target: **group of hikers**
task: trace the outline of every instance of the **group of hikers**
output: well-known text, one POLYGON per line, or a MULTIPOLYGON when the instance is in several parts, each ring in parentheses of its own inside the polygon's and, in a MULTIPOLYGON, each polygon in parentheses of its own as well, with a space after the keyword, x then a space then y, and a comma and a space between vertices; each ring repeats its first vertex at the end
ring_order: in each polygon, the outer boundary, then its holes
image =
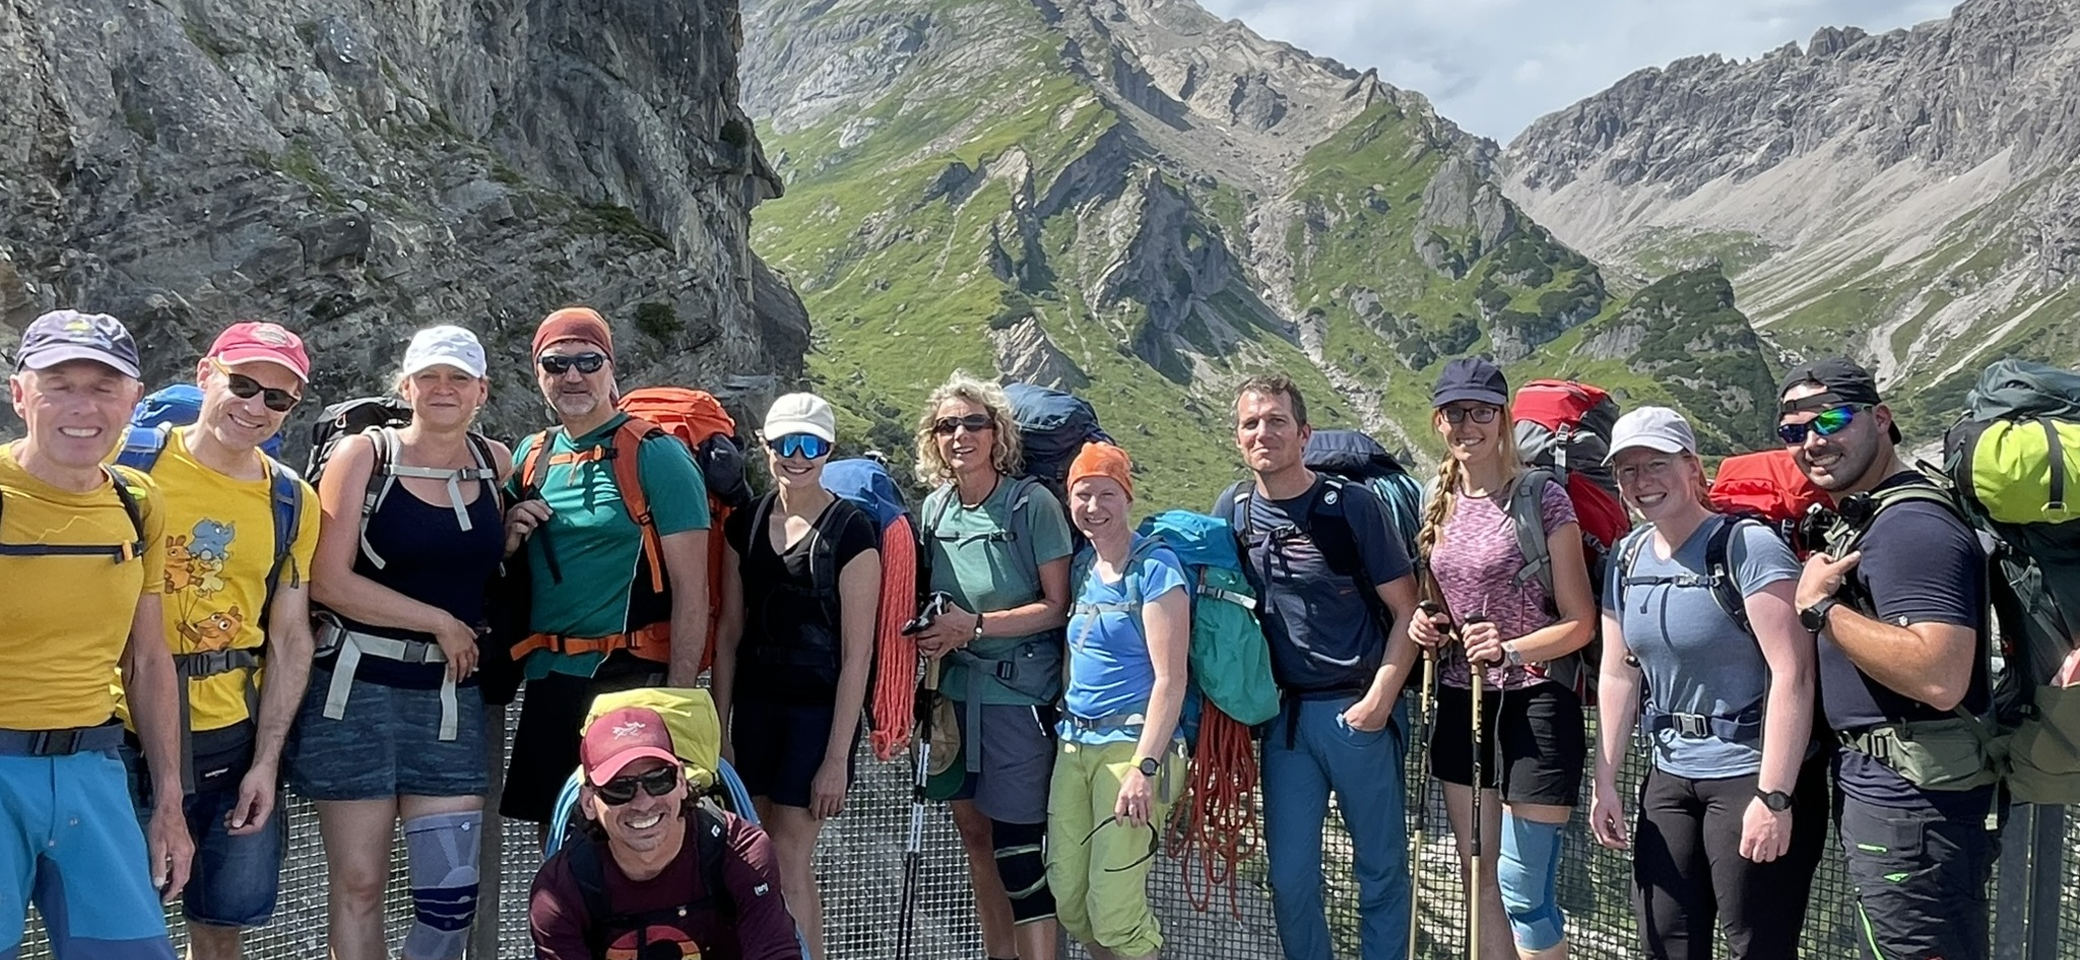
MULTIPOLYGON (((770 492, 749 499, 735 451, 622 393, 610 325, 593 309, 551 312, 532 337, 531 364, 555 424, 508 447, 474 430, 490 389, 484 348, 467 329, 437 325, 412 336, 376 425, 336 430, 314 449, 315 487, 265 452, 308 390, 313 364, 297 334, 270 322, 232 324, 195 364, 193 422, 133 426, 143 392, 138 344, 115 317, 57 310, 24 329, 10 388, 26 436, 0 449, 0 862, 0 957, 14 957, 33 901, 59 958, 171 958, 160 902, 181 901, 193 958, 231 958, 273 911, 287 838, 278 783, 313 801, 327 861, 327 945, 335 960, 387 957, 384 894, 400 823, 414 917, 401 949, 408 960, 460 958, 476 915, 485 816, 539 824, 549 854, 529 897, 530 931, 545 960, 675 955, 756 960, 826 956, 814 855, 823 824, 845 810, 861 737, 915 729, 918 797, 950 801, 988 958, 1044 960, 1065 931, 1097 959, 1157 957, 1164 941, 1145 883, 1167 823, 1208 815, 1200 791, 1260 791, 1268 886, 1285 957, 1328 960, 1323 831, 1332 794, 1349 836, 1364 960, 1412 956, 1418 945, 1413 869, 1429 806, 1407 807, 1409 773, 1439 780, 1462 869, 1469 957, 1564 958, 1570 947, 1557 893, 1563 836, 1589 775, 1589 826, 1600 844, 1631 852, 1641 953, 1658 958, 1793 958, 1830 820, 1856 891, 1859 949, 1872 960, 1988 956, 1987 883, 2012 794, 1994 702, 1989 608, 2006 584, 1959 493, 1903 460, 1900 429, 1869 371, 1844 358, 1795 366, 1775 399, 1785 485, 1816 509, 1779 518, 1727 512, 1686 419, 1658 405, 1558 431, 1557 468, 1527 455, 1522 406, 1489 360, 1447 361, 1430 398, 1442 462, 1430 484, 1385 485, 1320 469, 1306 403, 1290 378, 1258 375, 1234 393, 1234 440, 1247 471, 1202 514, 1167 510, 1136 527, 1137 462, 1098 431, 1039 476, 1006 388, 957 372, 927 397, 917 427, 914 539, 838 488, 836 412, 813 393, 778 397, 757 428, 770 492), (498 810, 487 811, 486 702, 504 703, 525 689, 498 810), (699 687, 692 725, 631 693, 699 687), (1635 797, 1621 796, 1618 771, 1638 736, 1652 761, 1635 797), (750 801, 725 812, 706 798, 725 771, 750 801), (915 700, 890 718, 877 691, 893 685, 915 700)), ((2069 656, 2038 681, 2061 689, 2076 669, 2069 656)))

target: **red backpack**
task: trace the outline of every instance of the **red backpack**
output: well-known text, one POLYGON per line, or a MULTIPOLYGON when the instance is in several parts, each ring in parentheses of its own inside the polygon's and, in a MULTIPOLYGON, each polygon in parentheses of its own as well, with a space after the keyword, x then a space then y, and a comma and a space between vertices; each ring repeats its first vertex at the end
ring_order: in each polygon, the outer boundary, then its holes
MULTIPOLYGON (((729 513, 751 501, 743 453, 735 438, 735 423, 717 399, 703 391, 675 386, 638 389, 622 396, 616 406, 630 417, 616 430, 610 443, 574 454, 558 454, 550 458, 551 463, 575 463, 611 459, 616 485, 626 511, 642 530, 642 562, 633 585, 627 629, 611 637, 579 639, 534 634, 513 649, 516 661, 535 649, 550 649, 560 653, 606 653, 625 648, 646 660, 669 661, 669 598, 660 542, 646 492, 641 487, 637 446, 647 438, 664 433, 687 446, 705 479, 710 505, 709 582, 710 598, 720 598, 725 539, 719 534, 729 513)), ((549 430, 535 436, 518 473, 522 490, 537 486, 541 478, 541 459, 552 438, 549 430)), ((711 664, 719 618, 714 618, 700 669, 711 664)))
POLYGON ((1830 496, 1801 471, 1789 450, 1780 448, 1728 457, 1721 463, 1707 493, 1714 510, 1733 516, 1749 517, 1767 525, 1790 545, 1801 560, 1821 545, 1816 536, 1807 536, 1808 519, 1817 512, 1824 514, 1833 508, 1830 496))
MULTIPOLYGON (((1619 497, 1614 478, 1604 459, 1609 453, 1609 436, 1619 415, 1617 402, 1603 389, 1576 381, 1535 380, 1521 386, 1512 402, 1514 437, 1520 459, 1530 468, 1519 479, 1509 502, 1525 564, 1519 581, 1536 577, 1544 587, 1550 605, 1555 594, 1550 548, 1543 532, 1541 493, 1548 478, 1561 484, 1572 502, 1582 534, 1592 594, 1600 598, 1611 552, 1632 526, 1619 497)), ((1548 676, 1582 695, 1586 704, 1593 704, 1602 646, 1599 638, 1575 654, 1547 663, 1548 676)))

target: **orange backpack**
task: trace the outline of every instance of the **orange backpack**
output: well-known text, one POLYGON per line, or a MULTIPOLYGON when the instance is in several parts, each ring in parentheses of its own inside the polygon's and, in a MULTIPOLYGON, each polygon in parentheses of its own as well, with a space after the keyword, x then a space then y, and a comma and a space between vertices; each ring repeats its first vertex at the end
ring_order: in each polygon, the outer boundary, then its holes
MULTIPOLYGON (((617 489, 628 514, 642 530, 642 564, 633 583, 627 632, 604 638, 571 638, 534 634, 512 651, 516 661, 535 649, 550 649, 560 653, 607 653, 624 648, 645 659, 668 663, 670 605, 660 542, 647 495, 640 481, 637 446, 651 436, 671 435, 688 448, 702 472, 710 501, 709 576, 710 600, 720 601, 725 541, 720 532, 729 512, 750 502, 743 450, 735 439, 736 425, 719 401, 706 391, 675 387, 657 387, 634 390, 620 398, 617 407, 629 415, 607 444, 580 452, 553 455, 551 463, 577 463, 611 459, 617 489)), ((539 484, 541 455, 553 438, 551 430, 535 436, 518 474, 523 490, 539 484)), ((704 672, 712 661, 718 618, 711 625, 700 668, 704 672)))

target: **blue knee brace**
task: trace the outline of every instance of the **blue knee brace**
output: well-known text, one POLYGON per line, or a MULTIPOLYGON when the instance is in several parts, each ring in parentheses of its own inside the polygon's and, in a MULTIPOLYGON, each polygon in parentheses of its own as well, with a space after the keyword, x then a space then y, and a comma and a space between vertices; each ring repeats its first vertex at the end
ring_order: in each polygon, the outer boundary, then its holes
POLYGON ((1564 940, 1564 918, 1556 902, 1557 871, 1562 824, 1539 823, 1505 815, 1499 859, 1498 880, 1505 909, 1518 947, 1531 951, 1550 949, 1564 940))
POLYGON ((463 955, 478 900, 481 810, 413 818, 404 822, 409 874, 415 919, 407 934, 402 953, 405 960, 452 960, 463 955))

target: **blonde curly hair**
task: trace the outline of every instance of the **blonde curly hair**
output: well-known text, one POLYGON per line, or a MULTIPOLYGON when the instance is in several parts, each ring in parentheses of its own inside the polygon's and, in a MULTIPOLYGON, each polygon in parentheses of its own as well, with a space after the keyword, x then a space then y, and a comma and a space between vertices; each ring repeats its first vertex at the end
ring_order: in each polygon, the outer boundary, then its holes
POLYGON ((992 421, 991 464, 997 472, 1008 476, 1016 473, 1023 461, 1022 445, 1009 400, 1001 386, 974 377, 962 370, 957 370, 929 395, 914 435, 917 454, 916 472, 919 482, 928 488, 934 488, 954 478, 954 470, 940 452, 934 428, 941 407, 949 400, 959 400, 985 408, 992 421))

